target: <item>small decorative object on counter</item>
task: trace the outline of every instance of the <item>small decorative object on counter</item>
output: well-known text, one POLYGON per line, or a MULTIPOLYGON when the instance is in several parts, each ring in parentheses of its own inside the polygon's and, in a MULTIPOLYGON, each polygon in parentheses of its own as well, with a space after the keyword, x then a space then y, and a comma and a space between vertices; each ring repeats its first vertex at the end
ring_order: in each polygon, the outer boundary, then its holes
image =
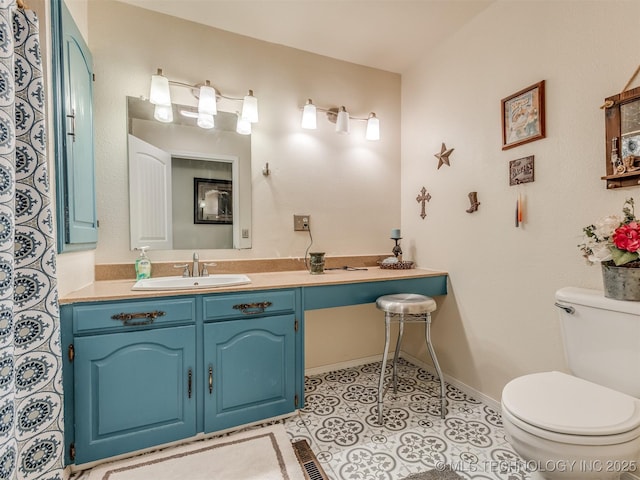
POLYGON ((388 257, 383 260, 379 262, 380 268, 385 269, 406 269, 413 268, 414 262, 410 261, 402 261, 402 250, 398 242, 403 238, 400 235, 400 229, 393 229, 391 232, 391 238, 395 243, 392 252, 394 256, 392 257, 388 257))
POLYGON ((314 253, 310 253, 310 265, 309 272, 312 274, 324 274, 325 257, 324 259, 325 253, 323 252, 316 252, 314 253))
POLYGON ((151 277, 151 263, 145 251, 150 247, 146 246, 142 246, 135 249, 141 251, 140 255, 135 262, 136 280, 146 279, 151 277))

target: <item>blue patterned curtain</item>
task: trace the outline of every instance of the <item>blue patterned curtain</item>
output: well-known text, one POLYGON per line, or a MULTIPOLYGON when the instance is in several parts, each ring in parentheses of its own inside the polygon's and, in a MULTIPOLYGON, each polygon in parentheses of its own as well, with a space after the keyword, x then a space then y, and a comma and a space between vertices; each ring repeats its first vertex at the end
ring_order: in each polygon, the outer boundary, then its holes
POLYGON ((50 197, 46 148, 44 108, 45 104, 37 18, 33 11, 17 9, 15 0, 0 0, 0 479, 35 479, 50 480, 63 478, 63 447, 62 384, 59 318, 55 269, 54 231, 50 197))

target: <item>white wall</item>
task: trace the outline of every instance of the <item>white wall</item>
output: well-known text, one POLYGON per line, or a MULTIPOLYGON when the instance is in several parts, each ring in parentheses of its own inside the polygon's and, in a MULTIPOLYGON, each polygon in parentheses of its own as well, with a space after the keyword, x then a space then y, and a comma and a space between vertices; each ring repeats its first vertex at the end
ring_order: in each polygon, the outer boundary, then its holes
MULTIPOLYGON (((126 96, 147 96, 151 74, 161 67, 170 79, 195 84, 208 79, 227 96, 243 96, 250 87, 259 99, 260 123, 254 126, 252 138, 253 249, 199 251, 201 259, 302 257, 310 239, 305 232, 293 232, 293 214, 310 214, 314 248, 330 255, 377 254, 390 251, 389 231, 400 224, 400 76, 260 41, 154 13, 109 0, 97 0, 88 2, 89 47, 93 54, 96 77, 94 88, 99 235, 97 251, 59 255, 60 296, 93 280, 94 264, 134 262, 136 254, 129 250, 126 96), (381 142, 364 141, 365 122, 351 122, 351 136, 336 135, 333 125, 319 114, 317 131, 303 131, 300 127, 301 107, 310 96, 318 106, 331 107, 345 105, 353 116, 365 117, 374 110, 381 121, 381 142), (262 175, 262 167, 268 162, 272 173, 268 178, 262 175)), ((308 312, 306 319, 307 368, 379 354, 383 346, 381 316, 374 306, 308 312), (330 332, 341 340, 328 346, 319 332, 330 332), (364 337, 360 332, 371 330, 372 320, 376 326, 373 334, 364 337)), ((189 261, 193 251, 150 251, 152 261, 189 261)), ((174 103, 195 104, 195 100, 186 89, 171 87, 174 103)))
MULTIPOLYGON (((237 35, 108 0, 89 2, 90 48, 94 57, 96 77, 95 91, 97 183, 100 226, 96 263, 134 262, 135 255, 128 246, 128 198, 126 142, 126 96, 148 96, 150 77, 159 66, 170 79, 193 84, 209 79, 223 94, 242 97, 250 87, 259 99, 260 118, 252 136, 253 207, 253 249, 240 251, 222 250, 201 253, 201 258, 261 258, 303 256, 309 240, 307 234, 293 231, 293 213, 310 214, 315 248, 331 254, 368 254, 390 251, 388 231, 400 222, 400 79, 399 75, 351 64, 237 35), (333 125, 320 116, 318 131, 303 131, 300 127, 300 108, 309 96, 319 105, 332 106, 346 105, 353 115, 366 117, 373 110, 381 119, 382 139, 379 143, 364 140, 365 122, 352 122, 352 135, 344 136, 335 134, 333 125), (268 177, 262 176, 262 168, 268 161, 272 174, 268 177)), ((189 260, 193 252, 185 251, 149 252, 152 260, 189 260)), ((195 104, 196 100, 187 89, 171 87, 175 103, 195 104)))
MULTIPOLYGON (((498 400, 503 386, 511 378, 529 372, 565 368, 557 311, 553 306, 555 289, 569 285, 602 289, 600 268, 586 266, 578 251, 582 228, 607 214, 620 213, 625 197, 640 196, 640 187, 608 191, 600 177, 605 174, 604 113, 599 108, 605 97, 619 92, 637 66, 639 2, 633 1, 534 1, 524 2, 498 1, 402 76, 402 226, 407 248, 421 265, 450 271, 450 295, 441 299, 434 326, 434 340, 444 372, 498 400), (546 83, 546 138, 502 152, 500 100, 543 79, 546 83), (535 155, 535 182, 515 187, 508 186, 508 162, 528 155, 535 155), (525 198, 524 226, 514 227, 515 200, 518 192, 525 198), (424 185, 432 195, 423 221, 415 197, 424 185), (441 142, 454 149, 449 166, 436 167, 441 142), (479 212, 467 214, 469 191, 478 191, 479 212)), ((427 358, 419 338, 407 347, 417 356, 427 358)))

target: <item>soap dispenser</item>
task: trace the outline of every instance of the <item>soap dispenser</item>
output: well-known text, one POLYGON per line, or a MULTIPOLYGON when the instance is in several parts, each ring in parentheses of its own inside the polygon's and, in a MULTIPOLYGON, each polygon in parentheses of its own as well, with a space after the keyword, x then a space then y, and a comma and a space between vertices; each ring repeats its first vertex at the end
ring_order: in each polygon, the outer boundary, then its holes
POLYGON ((136 280, 146 279, 151 277, 151 262, 146 253, 146 250, 150 247, 146 246, 143 246, 135 249, 141 251, 140 256, 136 259, 135 264, 136 276, 136 280))

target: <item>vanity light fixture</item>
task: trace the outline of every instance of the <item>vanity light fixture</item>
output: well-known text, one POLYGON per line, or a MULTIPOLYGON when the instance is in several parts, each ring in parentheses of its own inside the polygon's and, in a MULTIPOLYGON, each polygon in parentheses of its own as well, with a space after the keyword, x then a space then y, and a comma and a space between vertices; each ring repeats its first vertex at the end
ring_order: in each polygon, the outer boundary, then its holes
POLYGON ((198 100, 197 126, 208 129, 214 127, 215 122, 214 117, 217 113, 217 101, 221 98, 236 101, 243 101, 242 114, 238 116, 239 124, 236 131, 242 130, 246 135, 251 133, 250 123, 258 123, 258 102, 251 89, 247 95, 241 98, 224 95, 214 88, 208 79, 202 84, 193 85, 171 80, 163 75, 163 71, 159 67, 156 74, 152 75, 149 102, 155 105, 154 112, 154 118, 159 121, 169 123, 173 121, 173 114, 171 100, 170 86, 187 87, 198 100), (248 132, 245 123, 249 122, 248 132), (239 125, 242 118, 243 124, 239 125))
POLYGON ((152 104, 156 105, 167 106, 171 106, 171 101, 169 83, 168 79, 163 74, 162 69, 159 68, 156 75, 152 75, 150 93, 149 99, 152 104))
POLYGON ((241 118, 251 123, 258 123, 258 107, 257 98, 253 94, 253 90, 249 90, 247 95, 243 99, 243 104, 241 118))
POLYGON ((350 134, 350 120, 367 121, 367 126, 365 139, 376 141, 380 139, 380 133, 379 120, 375 113, 371 112, 367 118, 362 118, 350 116, 345 106, 339 108, 322 108, 314 105, 312 99, 308 99, 306 104, 302 108, 302 116, 301 127, 305 129, 317 129, 317 111, 324 112, 329 121, 336 124, 336 132, 342 134, 350 134))
POLYGON ((211 129, 215 127, 214 115, 206 113, 198 113, 197 122, 196 122, 198 127, 205 129, 211 129))
POLYGON ((374 112, 371 112, 367 120, 367 124, 365 138, 368 140, 377 141, 380 139, 379 120, 374 112))
POLYGON ((339 110, 337 115, 336 126, 336 132, 342 134, 349 134, 350 130, 349 115, 345 107, 341 106, 339 110))
POLYGON ((171 105, 155 105, 154 110, 154 118, 159 121, 165 123, 171 123, 173 120, 173 109, 171 105))
POLYGON ((317 129, 317 109, 310 98, 307 102, 303 108, 301 127, 304 129, 317 129))
POLYGON ((236 131, 238 134, 245 135, 250 135, 252 131, 251 122, 248 120, 242 117, 243 116, 237 113, 237 120, 236 131))
POLYGON ((205 85, 200 86, 199 95, 198 111, 200 114, 213 115, 217 115, 216 95, 216 91, 210 84, 209 80, 205 80, 205 85))

